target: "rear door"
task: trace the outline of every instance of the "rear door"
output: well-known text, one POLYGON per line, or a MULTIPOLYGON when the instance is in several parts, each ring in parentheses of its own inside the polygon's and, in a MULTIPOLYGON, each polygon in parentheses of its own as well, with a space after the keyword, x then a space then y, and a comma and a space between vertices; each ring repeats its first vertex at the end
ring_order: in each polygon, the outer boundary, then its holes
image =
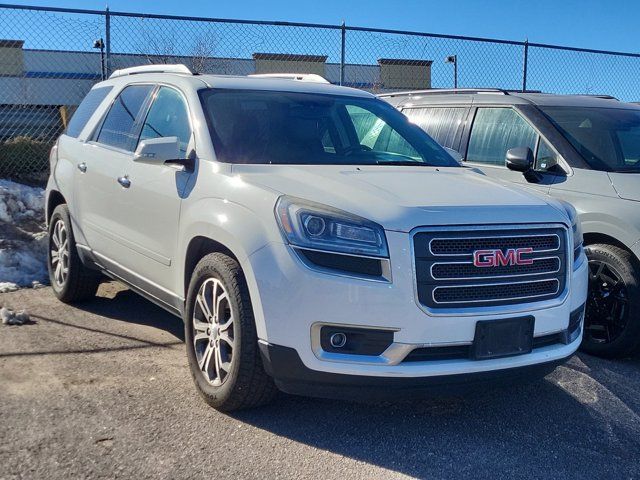
POLYGON ((468 117, 470 108, 462 106, 439 106, 437 107, 411 107, 405 108, 401 111, 408 117, 410 121, 416 124, 421 128, 442 146, 449 148, 461 153, 460 146, 468 117))
POLYGON ((154 87, 150 85, 131 85, 124 88, 115 98, 104 118, 86 142, 82 145, 75 185, 78 224, 89 247, 97 253, 108 258, 122 257, 126 255, 125 241, 120 225, 118 211, 127 207, 121 194, 124 187, 118 181, 126 164, 131 161, 141 115, 154 87))

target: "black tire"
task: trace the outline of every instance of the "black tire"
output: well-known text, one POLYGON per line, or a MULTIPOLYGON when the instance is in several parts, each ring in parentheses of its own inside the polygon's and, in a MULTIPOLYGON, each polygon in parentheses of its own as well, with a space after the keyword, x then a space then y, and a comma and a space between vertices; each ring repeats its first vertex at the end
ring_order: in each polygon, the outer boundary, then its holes
POLYGON ((184 321, 185 325, 185 340, 190 370, 198 391, 209 405, 220 411, 226 412, 260 406, 268 403, 274 398, 277 390, 271 377, 265 372, 259 349, 255 323, 249 293, 243 273, 238 263, 230 257, 220 253, 213 253, 201 258, 192 275, 187 296, 184 321), (220 295, 226 303, 219 303, 221 312, 216 312, 210 306, 217 323, 213 321, 206 325, 219 325, 215 329, 221 331, 223 314, 233 319, 226 336, 233 336, 233 344, 231 348, 219 336, 216 344, 215 335, 207 337, 212 330, 202 328, 203 310, 197 302, 199 292, 205 299, 210 284, 212 289, 222 288, 226 296, 220 295), (217 346, 210 355, 214 363, 224 354, 230 365, 228 373, 221 369, 218 377, 212 380, 209 373, 211 369, 205 366, 206 351, 215 344, 217 346), (197 331, 201 338, 195 346, 194 339, 197 331), (195 325, 194 315, 198 316, 198 330, 195 325), (216 356, 216 348, 220 350, 220 357, 216 356), (199 366, 199 357, 204 367, 199 366))
POLYGON ((593 244, 585 248, 589 263, 589 292, 585 322, 585 331, 581 349, 590 354, 607 358, 618 358, 631 355, 640 349, 640 266, 637 259, 628 251, 613 245, 603 244, 593 244))
POLYGON ((66 204, 61 204, 55 208, 49 222, 49 233, 47 255, 47 263, 50 282, 55 295, 61 301, 67 303, 74 303, 89 299, 94 296, 100 283, 101 277, 99 273, 86 267, 80 258, 76 246, 69 211, 66 204), (65 261, 67 273, 62 282, 56 276, 56 268, 53 264, 55 261, 53 252, 56 248, 54 241, 56 235, 55 233, 60 223, 64 226, 67 245, 67 253, 65 261))

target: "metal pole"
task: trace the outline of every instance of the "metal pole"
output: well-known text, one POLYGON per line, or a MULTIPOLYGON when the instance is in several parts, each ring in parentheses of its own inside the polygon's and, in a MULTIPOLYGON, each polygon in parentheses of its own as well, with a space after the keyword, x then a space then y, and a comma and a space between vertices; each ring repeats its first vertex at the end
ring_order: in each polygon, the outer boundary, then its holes
POLYGON ((100 50, 101 62, 101 79, 102 81, 106 80, 106 72, 105 55, 104 44, 101 40, 100 50))
POLYGON ((524 43, 523 67, 523 78, 522 91, 525 92, 527 91, 527 86, 528 64, 528 49, 529 47, 528 38, 524 43))
POLYGON ((345 80, 345 63, 346 41, 346 28, 344 20, 341 26, 341 47, 340 70, 340 79, 339 84, 342 86, 345 80))
POLYGON ((111 72, 111 49, 110 26, 110 13, 107 5, 105 13, 105 28, 106 50, 106 77, 108 78, 111 72))
POLYGON ((457 55, 454 55, 454 88, 457 89, 458 87, 458 72, 457 55))

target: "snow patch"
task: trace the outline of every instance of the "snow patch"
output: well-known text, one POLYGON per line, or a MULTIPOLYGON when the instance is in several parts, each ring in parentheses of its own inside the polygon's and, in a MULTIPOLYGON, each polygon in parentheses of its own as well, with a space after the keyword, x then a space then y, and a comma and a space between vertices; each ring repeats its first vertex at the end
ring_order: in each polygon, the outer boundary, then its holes
POLYGON ((32 220, 37 219, 42 219, 44 212, 44 190, 40 188, 25 185, 7 180, 0 179, 0 220, 6 223, 19 222, 28 219, 32 220))
POLYGON ((32 187, 7 180, 0 179, 0 293, 14 290, 20 287, 39 285, 43 283, 48 283, 48 277, 46 263, 47 239, 44 220, 44 189, 32 187))

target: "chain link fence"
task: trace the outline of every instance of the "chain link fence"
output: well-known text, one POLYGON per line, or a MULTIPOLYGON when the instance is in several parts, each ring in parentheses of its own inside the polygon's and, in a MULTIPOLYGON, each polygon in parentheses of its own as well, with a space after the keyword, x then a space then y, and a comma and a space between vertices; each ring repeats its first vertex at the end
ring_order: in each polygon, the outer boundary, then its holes
POLYGON ((0 4, 0 177, 16 178, 26 182, 43 183, 48 173, 48 151, 89 89, 116 69, 151 63, 184 63, 195 72, 236 75, 285 72, 318 73, 333 83, 379 92, 428 88, 487 87, 515 90, 537 90, 554 93, 609 94, 626 101, 640 101, 640 55, 519 42, 347 26, 148 15, 118 12, 22 6, 0 4))

